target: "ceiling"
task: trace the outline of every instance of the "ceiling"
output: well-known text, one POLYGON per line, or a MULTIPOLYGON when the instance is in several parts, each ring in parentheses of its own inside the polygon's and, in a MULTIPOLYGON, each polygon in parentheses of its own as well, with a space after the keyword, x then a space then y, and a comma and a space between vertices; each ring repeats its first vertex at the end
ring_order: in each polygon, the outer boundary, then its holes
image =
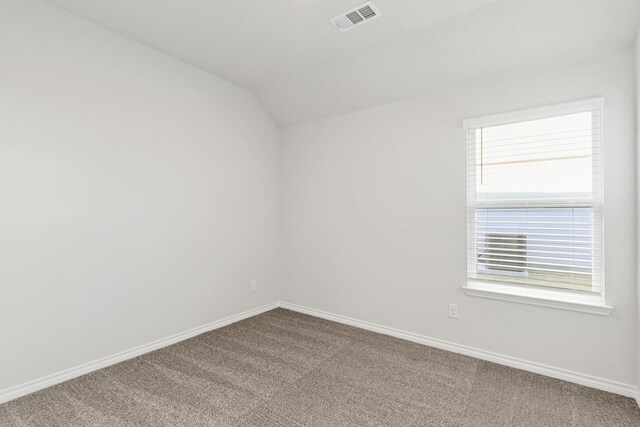
POLYGON ((381 18, 341 34, 328 19, 365 1, 363 0, 46 0, 79 16, 252 90, 280 125, 288 125, 414 96, 473 79, 524 72, 529 68, 585 59, 607 50, 632 44, 640 17, 640 0, 372 0, 382 13, 381 18))

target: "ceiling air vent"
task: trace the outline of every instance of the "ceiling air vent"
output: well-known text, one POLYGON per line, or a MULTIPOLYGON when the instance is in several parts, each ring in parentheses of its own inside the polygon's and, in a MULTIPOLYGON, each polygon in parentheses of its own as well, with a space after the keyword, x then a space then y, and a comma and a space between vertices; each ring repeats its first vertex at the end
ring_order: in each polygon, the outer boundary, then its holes
POLYGON ((373 20, 381 15, 378 9, 370 2, 366 2, 331 19, 330 22, 336 26, 339 30, 343 32, 363 23, 373 20))

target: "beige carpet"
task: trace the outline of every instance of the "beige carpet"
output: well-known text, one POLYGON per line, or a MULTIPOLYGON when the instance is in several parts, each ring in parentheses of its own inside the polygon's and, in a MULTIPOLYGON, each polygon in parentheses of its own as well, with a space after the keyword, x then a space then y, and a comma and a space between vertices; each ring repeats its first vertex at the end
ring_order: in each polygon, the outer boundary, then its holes
POLYGON ((633 400, 619 396, 470 358, 281 309, 278 309, 64 383, 0 406, 0 426, 9 426, 309 426, 640 426, 640 411, 633 400))

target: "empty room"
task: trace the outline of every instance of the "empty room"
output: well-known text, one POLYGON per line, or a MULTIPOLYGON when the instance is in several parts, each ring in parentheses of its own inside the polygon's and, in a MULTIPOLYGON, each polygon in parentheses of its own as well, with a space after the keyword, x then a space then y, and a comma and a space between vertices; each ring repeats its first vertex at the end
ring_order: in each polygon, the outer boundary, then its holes
POLYGON ((328 426, 640 426, 640 174, 640 0, 206 0, 0 0, 0 426, 328 426))

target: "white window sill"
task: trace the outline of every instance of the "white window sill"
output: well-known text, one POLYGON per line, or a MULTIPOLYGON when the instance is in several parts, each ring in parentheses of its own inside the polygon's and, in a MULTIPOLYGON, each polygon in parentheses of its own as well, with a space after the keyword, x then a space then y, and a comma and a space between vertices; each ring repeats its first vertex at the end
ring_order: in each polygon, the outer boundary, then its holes
POLYGON ((594 314, 606 316, 610 314, 614 307, 605 304, 604 297, 600 295, 577 294, 564 291, 534 288, 520 287, 512 285, 506 285, 490 283, 478 281, 468 281, 463 290, 465 295, 533 305, 548 307, 594 314))

